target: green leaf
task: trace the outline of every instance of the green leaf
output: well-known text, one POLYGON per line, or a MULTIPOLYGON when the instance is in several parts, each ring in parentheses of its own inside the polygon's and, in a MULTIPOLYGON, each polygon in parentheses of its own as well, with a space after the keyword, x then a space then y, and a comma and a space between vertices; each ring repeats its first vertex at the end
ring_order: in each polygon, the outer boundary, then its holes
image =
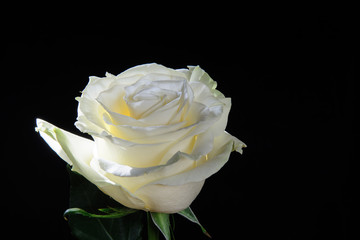
POLYGON ((70 208, 65 211, 64 215, 65 219, 68 215, 75 214, 76 214, 88 217, 97 218, 119 218, 135 212, 138 210, 126 208, 125 207, 123 211, 114 211, 109 208, 105 209, 100 209, 98 210, 107 213, 105 214, 96 214, 90 213, 82 209, 78 208, 70 208))
POLYGON ((142 239, 142 226, 143 214, 135 213, 122 218, 105 219, 99 218, 91 218, 79 215, 73 215, 69 216, 69 223, 72 233, 77 239, 82 240, 138 240, 142 239))
POLYGON ((107 208, 102 208, 98 209, 99 211, 109 214, 117 214, 122 215, 124 216, 135 212, 138 211, 138 210, 125 207, 119 208, 109 207, 107 208))
POLYGON ((208 237, 211 238, 211 236, 210 235, 200 223, 193 212, 189 206, 188 208, 183 210, 177 213, 184 217, 193 222, 199 225, 204 234, 208 237))
POLYGON ((169 214, 164 213, 160 213, 152 212, 150 214, 152 219, 154 223, 159 229, 164 236, 166 240, 170 240, 171 239, 171 235, 170 224, 169 214))
POLYGON ((137 240, 142 239, 143 224, 144 216, 142 211, 129 210, 125 207, 100 191, 97 187, 80 175, 72 171, 68 167, 70 176, 70 209, 65 212, 72 234, 80 240, 137 240), (111 215, 108 217, 102 217, 107 215, 111 215))

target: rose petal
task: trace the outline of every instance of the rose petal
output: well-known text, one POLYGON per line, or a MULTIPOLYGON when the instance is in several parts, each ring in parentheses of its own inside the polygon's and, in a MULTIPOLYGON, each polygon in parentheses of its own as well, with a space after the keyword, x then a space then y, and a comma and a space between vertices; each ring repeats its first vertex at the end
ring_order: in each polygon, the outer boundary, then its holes
POLYGON ((187 121, 189 122, 193 122, 195 121, 197 125, 194 129, 192 134, 195 135, 199 134, 205 131, 211 127, 214 123, 220 119, 223 112, 223 106, 221 105, 211 107, 207 107, 202 104, 198 103, 193 103, 187 117, 187 121))
POLYGON ((124 139, 116 138, 109 135, 100 137, 94 136, 93 137, 96 143, 96 157, 112 161, 119 164, 126 165, 133 167, 148 167, 158 165, 160 161, 172 142, 159 143, 147 144, 139 144, 135 142, 128 141, 124 139))
POLYGON ((220 91, 216 90, 217 84, 217 82, 212 79, 205 71, 198 66, 194 67, 192 66, 188 66, 191 75, 190 76, 190 82, 197 81, 204 83, 211 91, 212 93, 215 97, 224 98, 224 96, 220 91))
POLYGON ((129 141, 135 142, 139 144, 148 144, 161 143, 169 141, 174 141, 174 139, 182 138, 187 133, 192 129, 185 127, 186 122, 180 122, 173 124, 168 125, 152 126, 140 127, 136 126, 122 125, 115 126, 118 131, 122 133, 124 139, 126 139, 129 141))
MULTIPOLYGON (((182 151, 190 154, 193 149, 198 137, 202 134, 206 132, 220 119, 222 112, 222 106, 216 106, 208 108, 202 104, 198 103, 193 103, 189 111, 189 115, 187 120, 190 124, 193 121, 197 121, 186 127, 188 129, 192 129, 188 133, 181 138, 177 138, 173 145, 168 150, 163 157, 160 163, 162 164, 174 154, 178 151, 182 151)), ((198 153, 206 151, 209 147, 209 146, 204 147, 207 143, 211 145, 214 137, 208 138, 210 136, 214 136, 215 129, 205 136, 207 136, 207 140, 201 151, 200 149, 198 153)))
POLYGON ((114 78, 112 77, 102 77, 104 78, 94 76, 90 76, 89 79, 89 81, 85 88, 82 92, 82 96, 85 96, 92 99, 96 98, 99 94, 101 92, 107 89, 114 80, 114 78))
POLYGON ((222 134, 224 135, 215 138, 214 149, 207 155, 203 157, 197 161, 197 166, 191 170, 182 172, 179 174, 171 176, 170 177, 161 179, 150 184, 176 185, 180 185, 185 184, 192 182, 198 182, 203 180, 209 177, 221 169, 224 164, 228 161, 230 153, 234 150, 241 151, 241 148, 246 146, 241 141, 227 133, 222 134))
POLYGON ((132 167, 125 165, 116 163, 112 161, 106 160, 101 158, 97 158, 100 168, 102 169, 107 173, 106 176, 113 181, 129 190, 130 192, 134 193, 138 189, 143 186, 170 176, 178 174, 185 171, 188 171, 196 166, 197 159, 195 159, 190 155, 181 152, 177 152, 165 165, 157 165, 150 167, 140 168, 132 167))
POLYGON ((78 172, 94 183, 103 183, 108 181, 105 178, 95 173, 90 167, 90 162, 93 156, 92 154, 94 145, 93 141, 78 136, 63 130, 41 119, 37 119, 37 129, 39 130, 40 134, 53 150, 65 161, 71 165, 73 165, 73 170, 78 172))
POLYGON ((199 182, 193 182, 181 185, 175 186, 170 186, 159 184, 148 185, 139 189, 135 192, 136 196, 144 200, 146 207, 152 211, 156 212, 169 213, 175 213, 187 208, 194 200, 201 190, 204 183, 204 180, 199 182))
POLYGON ((178 78, 171 76, 165 76, 157 74, 148 74, 136 83, 130 86, 126 87, 126 94, 124 98, 131 112, 136 119, 140 119, 150 125, 157 124, 169 124, 179 122, 183 116, 182 112, 185 106, 191 103, 193 98, 192 91, 185 78, 178 78), (149 80, 153 78, 157 80, 149 80), (174 80, 167 80, 172 79, 174 80))
POLYGON ((72 162, 66 154, 61 146, 58 142, 54 130, 55 126, 45 121, 40 119, 36 119, 36 122, 37 126, 35 129, 50 147, 66 162, 71 165, 73 164, 72 162))
MULTIPOLYGON (((137 80, 137 77, 131 77, 120 79, 108 73, 107 72, 107 76, 103 78, 95 77, 90 77, 89 83, 83 91, 81 97, 75 98, 79 101, 78 110, 78 116, 77 121, 75 124, 77 128, 81 131, 86 133, 100 135, 104 130, 108 130, 104 124, 103 119, 103 114, 105 113, 104 106, 100 104, 96 100, 102 92, 108 93, 106 97, 110 95, 106 90, 110 91, 116 89, 114 90, 119 90, 113 87, 119 84, 122 86, 127 84, 131 84, 137 80)), ((122 104, 120 106, 122 110, 126 110, 122 104)), ((105 97, 99 98, 105 101, 105 97)))
MULTIPOLYGON (((177 97, 178 93, 172 89, 166 89, 161 87, 165 81, 155 81, 155 82, 145 79, 146 76, 135 83, 135 84, 128 86, 122 88, 117 91, 117 93, 110 92, 111 96, 119 96, 124 99, 112 100, 113 97, 105 96, 104 100, 110 99, 110 102, 118 106, 116 110, 104 101, 100 101, 110 110, 122 114, 123 109, 126 109, 129 114, 124 114, 134 118, 139 119, 143 114, 147 112, 155 106, 159 105, 159 103, 169 102, 177 97), (122 104, 123 106, 118 105, 122 104)), ((166 79, 170 78, 168 75, 166 79)), ((171 81, 175 83, 177 81, 171 81)))
POLYGON ((98 187, 107 194, 124 205, 131 208, 147 210, 143 201, 136 197, 125 189, 107 178, 98 171, 92 167, 91 161, 92 162, 94 142, 90 140, 83 138, 63 130, 41 119, 37 119, 37 129, 40 134, 53 150, 64 160, 72 166, 72 170, 78 172, 98 187))
MULTIPOLYGON (((126 103, 124 99, 125 93, 125 89, 124 91, 125 86, 122 84, 118 84, 104 91, 103 91, 97 96, 96 101, 98 102, 107 109, 113 112, 116 112, 123 115, 130 116, 130 112, 126 103)), ((93 102, 96 99, 92 99, 93 102)))
POLYGON ((125 115, 112 111, 100 102, 98 102, 103 108, 106 112, 107 113, 102 115, 104 121, 108 124, 114 125, 114 126, 119 125, 123 125, 142 126, 149 126, 141 119, 136 119, 130 116, 130 113, 129 115, 125 115))
POLYGON ((164 165, 160 165, 149 167, 140 168, 132 167, 126 165, 122 165, 114 162, 99 158, 98 160, 99 164, 99 165, 105 172, 110 173, 116 176, 121 177, 138 177, 145 174, 149 174, 154 171, 160 169, 158 168, 163 168, 172 164, 180 160, 182 158, 177 157, 173 157, 164 165))
POLYGON ((100 135, 106 128, 105 122, 104 122, 102 117, 105 112, 106 112, 104 108, 97 102, 84 96, 80 98, 75 98, 79 101, 77 122, 75 122, 75 126, 81 131, 85 133, 100 135))
POLYGON ((121 78, 125 77, 136 76, 144 76, 148 74, 156 73, 174 76, 183 77, 187 77, 181 71, 177 71, 173 69, 165 67, 162 65, 154 63, 149 63, 151 64, 146 64, 140 65, 130 68, 123 72, 118 75, 117 77, 121 77, 121 78))
POLYGON ((223 133, 224 132, 227 125, 228 117, 230 111, 231 105, 231 99, 229 98, 225 98, 221 99, 222 104, 223 102, 222 109, 222 113, 220 117, 211 127, 209 131, 213 132, 214 136, 217 136, 223 133))
POLYGON ((211 92, 211 91, 208 86, 201 82, 195 81, 194 81, 189 84, 194 92, 195 97, 194 101, 196 101, 206 105, 207 106, 212 106, 216 105, 221 104, 221 100, 213 95, 211 92))

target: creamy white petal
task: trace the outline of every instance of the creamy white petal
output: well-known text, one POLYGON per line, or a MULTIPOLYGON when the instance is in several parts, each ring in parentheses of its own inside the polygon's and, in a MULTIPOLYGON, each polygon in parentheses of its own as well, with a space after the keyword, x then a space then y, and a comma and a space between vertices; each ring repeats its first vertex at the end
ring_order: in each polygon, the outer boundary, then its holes
POLYGON ((219 119, 213 124, 209 130, 210 131, 216 136, 220 135, 224 132, 227 125, 228 117, 230 111, 231 105, 231 99, 229 98, 224 98, 220 100, 223 103, 222 108, 222 113, 219 119))
MULTIPOLYGON (((211 128, 220 118, 222 114, 222 106, 216 106, 208 108, 201 104, 197 103, 193 103, 192 108, 189 112, 192 118, 188 120, 189 122, 196 121, 196 122, 186 127, 187 129, 191 129, 188 133, 181 138, 176 139, 173 145, 168 150, 163 157, 160 163, 162 164, 174 154, 178 151, 189 153, 193 150, 199 136, 202 141, 203 139, 202 133, 210 132, 206 135, 207 142, 201 145, 202 147, 196 148, 200 151, 195 154, 203 153, 208 150, 210 146, 206 144, 212 144, 213 137, 215 137, 214 132, 218 131, 216 130, 209 131, 211 128)), ((200 146, 198 142, 196 146, 200 146)))
POLYGON ((194 144, 192 149, 191 154, 195 156, 204 156, 210 152, 213 148, 214 140, 214 136, 213 132, 209 131, 205 131, 205 132, 194 136, 194 144))
MULTIPOLYGON (((90 77, 89 83, 83 91, 81 97, 75 98, 79 101, 77 122, 75 124, 80 131, 92 134, 101 134, 102 131, 106 130, 103 120, 103 115, 105 112, 104 108, 96 99, 100 98, 105 102, 105 97, 98 96, 103 92, 107 97, 111 96, 115 97, 119 97, 118 95, 119 91, 115 92, 112 91, 110 95, 107 91, 116 90, 124 86, 122 85, 131 84, 138 79, 131 77, 122 79, 118 79, 112 75, 107 74, 107 77, 102 78, 96 77, 90 77), (118 83, 122 86, 117 87, 118 83)), ((126 114, 126 106, 120 102, 119 107, 121 108, 122 112, 126 114)))
POLYGON ((90 140, 83 138, 63 130, 41 119, 37 119, 37 129, 40 134, 53 150, 64 160, 73 166, 71 170, 78 172, 98 187, 104 192, 127 207, 146 210, 144 202, 130 193, 125 189, 107 178, 102 174, 94 169, 92 164, 93 156, 94 142, 90 140))
POLYGON ((130 116, 131 115, 130 113, 125 115, 112 111, 100 102, 98 102, 103 108, 106 112, 108 114, 104 114, 102 115, 103 119, 106 123, 106 124, 110 124, 115 126, 118 125, 123 125, 142 126, 149 126, 141 119, 136 119, 130 116))
POLYGON ((178 139, 183 137, 191 130, 189 127, 185 127, 186 122, 180 122, 175 124, 155 126, 141 127, 126 125, 119 125, 114 127, 122 134, 123 138, 129 141, 135 142, 139 144, 149 144, 162 143, 170 141, 174 141, 174 139, 178 139))
POLYGON ((228 160, 231 152, 236 149, 238 152, 245 145, 237 139, 229 134, 225 133, 223 135, 216 138, 215 137, 214 148, 209 154, 204 156, 196 162, 198 166, 188 171, 162 179, 152 183, 152 184, 175 185, 179 185, 186 184, 192 182, 198 182, 204 180, 220 170, 223 166, 228 160))
POLYGON ((82 96, 85 96, 92 99, 96 99, 99 95, 102 92, 107 90, 115 85, 128 85, 132 84, 137 81, 140 77, 136 76, 132 76, 119 78, 118 76, 115 76, 111 74, 107 73, 105 77, 101 77, 91 76, 89 77, 89 81, 85 88, 82 92, 82 96))
POLYGON ((150 125, 161 125, 172 124, 177 123, 176 118, 174 121, 174 119, 178 112, 179 106, 178 108, 179 103, 178 99, 176 99, 152 112, 145 117, 142 118, 142 122, 143 121, 150 125))
POLYGON ((190 77, 189 82, 195 81, 199 81, 199 80, 204 73, 206 71, 202 70, 199 66, 188 66, 190 73, 190 77))
POLYGON ((115 78, 116 76, 108 72, 106 72, 105 75, 106 77, 111 78, 115 78))
POLYGON ((104 128, 101 128, 97 125, 90 121, 89 121, 87 117, 83 115, 78 115, 77 120, 74 125, 78 128, 81 132, 90 134, 101 135, 101 134, 104 130, 104 128))
POLYGON ((216 105, 221 104, 221 98, 218 98, 213 95, 210 88, 205 84, 201 82, 197 81, 189 82, 192 89, 194 92, 195 98, 194 100, 208 106, 212 106, 216 105))
POLYGON ((122 139, 109 136, 105 136, 101 137, 93 136, 94 140, 95 140, 97 152, 96 153, 98 158, 100 158, 115 162, 120 164, 135 167, 146 167, 158 165, 163 156, 167 151, 172 142, 159 143, 149 144, 140 144, 122 139))
POLYGON ((58 142, 54 130, 55 126, 45 121, 40 119, 36 119, 36 122, 37 126, 35 129, 50 147, 51 148, 66 162, 71 165, 73 164, 72 162, 66 154, 61 146, 58 142))
POLYGON ((192 156, 181 152, 177 152, 165 165, 157 165, 145 168, 137 168, 115 163, 111 161, 98 158, 99 166, 106 172, 105 176, 120 185, 124 187, 132 193, 133 193, 141 187, 171 176, 179 174, 190 170, 196 166, 196 161, 199 160, 192 157, 192 156))
POLYGON ((137 209, 147 211, 152 210, 147 207, 145 202, 142 199, 135 195, 129 192, 124 188, 121 186, 107 184, 109 185, 104 185, 98 188, 100 189, 100 190, 120 203, 125 206, 129 208, 137 209))
POLYGON ((163 143, 167 141, 178 142, 176 141, 181 141, 186 137, 191 137, 200 134, 210 128, 212 124, 213 124, 220 119, 222 112, 222 106, 217 106, 208 108, 202 104, 197 103, 193 103, 186 118, 182 122, 166 125, 160 125, 147 126, 141 121, 129 118, 125 116, 110 112, 111 114, 111 119, 103 119, 109 125, 113 125, 114 128, 112 132, 113 134, 119 131, 119 138, 112 138, 112 142, 121 142, 124 140, 133 142, 137 144, 146 144, 163 143), (121 125, 115 125, 119 123, 121 125))
POLYGON ((146 76, 133 85, 126 87, 126 94, 124 98, 133 116, 138 119, 140 118, 145 122, 149 124, 159 124, 179 122, 183 116, 182 112, 187 103, 191 103, 193 97, 191 89, 185 78, 175 78, 171 76, 164 76, 157 74, 150 74, 146 76), (148 79, 149 75, 152 75, 150 79, 148 79), (155 80, 149 80, 153 77, 155 80))
POLYGON ((73 166, 73 170, 78 172, 94 183, 97 184, 101 184, 108 181, 107 180, 93 171, 90 166, 90 162, 93 156, 94 142, 85 138, 83 138, 63 130, 41 119, 37 119, 37 123, 38 129, 42 137, 46 134, 47 136, 51 136, 51 142, 48 138, 44 138, 44 139, 54 151, 58 153, 61 158, 73 166))
POLYGON ((202 109, 197 113, 193 111, 195 110, 191 109, 189 115, 193 118, 190 122, 195 121, 193 120, 196 119, 196 121, 197 125, 192 134, 195 135, 199 134, 209 129, 212 125, 213 124, 221 118, 223 111, 223 106, 219 105, 219 106, 208 107, 204 107, 200 104, 192 104, 192 109, 196 105, 198 109, 202 109))
POLYGON ((201 190, 204 183, 204 180, 199 182, 193 182, 181 185, 173 186, 169 186, 160 184, 148 185, 141 188, 135 192, 136 196, 144 200, 147 208, 154 212, 171 213, 175 213, 185 209, 190 206, 190 205, 197 196, 201 190))
POLYGON ((187 69, 185 68, 181 69, 177 69, 174 71, 181 72, 183 75, 184 73, 184 75, 188 82, 190 80, 191 74, 191 73, 187 67, 187 69))
POLYGON ((106 113, 105 109, 99 103, 94 100, 84 96, 82 97, 77 99, 79 103, 78 108, 78 114, 77 121, 75 125, 80 131, 91 134, 99 134, 103 131, 106 130, 106 126, 104 121, 103 118, 103 114, 106 113))
POLYGON ((109 86, 113 83, 114 79, 113 77, 105 77, 101 78, 101 77, 100 77, 93 76, 89 77, 89 83, 87 84, 85 88, 82 92, 82 96, 85 96, 92 99, 96 98, 99 94, 101 92, 109 88, 109 86))
POLYGON ((146 64, 140 65, 130 68, 123 72, 118 75, 117 77, 122 77, 120 78, 133 76, 135 75, 138 76, 143 76, 152 73, 156 73, 174 76, 185 77, 186 77, 182 72, 178 71, 176 71, 173 69, 165 67, 162 65, 154 63, 149 63, 151 64, 146 64))
POLYGON ((149 174, 154 171, 165 167, 173 164, 181 159, 180 157, 172 157, 166 164, 162 165, 156 165, 156 166, 140 168, 132 167, 126 165, 122 165, 115 162, 99 158, 98 160, 100 168, 107 172, 119 177, 137 177, 141 176, 145 174, 149 174))
POLYGON ((243 152, 243 148, 246 148, 247 146, 247 145, 237 138, 233 136, 232 135, 233 139, 233 150, 231 151, 236 151, 240 153, 241 155, 243 152))
POLYGON ((219 98, 223 98, 224 96, 220 91, 216 90, 217 84, 217 82, 212 79, 209 75, 208 73, 207 73, 202 69, 198 66, 194 67, 192 66, 188 66, 191 75, 190 76, 190 82, 197 81, 204 83, 211 91, 214 96, 219 98))
MULTIPOLYGON (((125 86, 121 84, 112 87, 104 91, 103 91, 97 96, 96 101, 100 103, 101 103, 101 105, 106 107, 106 109, 110 110, 110 111, 129 116, 129 110, 127 105, 124 99, 125 93, 125 86)), ((95 99, 92 99, 92 101, 95 101, 95 99)))

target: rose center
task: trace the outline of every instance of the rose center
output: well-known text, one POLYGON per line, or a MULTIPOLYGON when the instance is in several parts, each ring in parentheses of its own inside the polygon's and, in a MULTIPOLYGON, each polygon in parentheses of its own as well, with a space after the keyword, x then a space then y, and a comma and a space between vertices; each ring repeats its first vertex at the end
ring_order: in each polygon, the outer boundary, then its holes
POLYGON ((151 81, 139 81, 132 85, 125 88, 125 94, 124 99, 130 111, 131 116, 137 119, 146 117, 153 112, 170 104, 173 108, 177 103, 178 105, 179 100, 183 94, 183 86, 186 82, 179 80, 173 80, 151 81))

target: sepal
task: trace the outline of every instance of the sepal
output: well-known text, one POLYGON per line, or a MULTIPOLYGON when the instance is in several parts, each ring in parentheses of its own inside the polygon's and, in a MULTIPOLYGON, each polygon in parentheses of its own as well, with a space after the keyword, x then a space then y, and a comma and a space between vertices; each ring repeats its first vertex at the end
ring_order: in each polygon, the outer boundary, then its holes
POLYGON ((202 226, 193 212, 190 207, 189 207, 177 213, 180 215, 195 223, 199 225, 202 231, 207 237, 211 238, 210 234, 206 231, 206 229, 202 226))
POLYGON ((150 214, 152 220, 155 225, 160 231, 162 233, 166 240, 171 240, 171 233, 170 218, 170 214, 162 213, 151 212, 150 214))
MULTIPOLYGON (((171 240, 173 235, 174 226, 171 226, 170 216, 174 216, 173 215, 164 213, 159 213, 151 212, 149 213, 148 214, 148 239, 151 240, 155 240, 159 239, 158 236, 158 232, 160 231, 166 240, 171 240), (156 227, 157 229, 153 229, 156 227), (159 231, 157 231, 158 228, 159 231)), ((211 238, 210 234, 207 232, 205 228, 201 225, 199 221, 190 207, 187 208, 177 213, 178 214, 195 223, 199 225, 202 231, 207 237, 211 238)), ((174 220, 173 223, 174 225, 174 220)))

